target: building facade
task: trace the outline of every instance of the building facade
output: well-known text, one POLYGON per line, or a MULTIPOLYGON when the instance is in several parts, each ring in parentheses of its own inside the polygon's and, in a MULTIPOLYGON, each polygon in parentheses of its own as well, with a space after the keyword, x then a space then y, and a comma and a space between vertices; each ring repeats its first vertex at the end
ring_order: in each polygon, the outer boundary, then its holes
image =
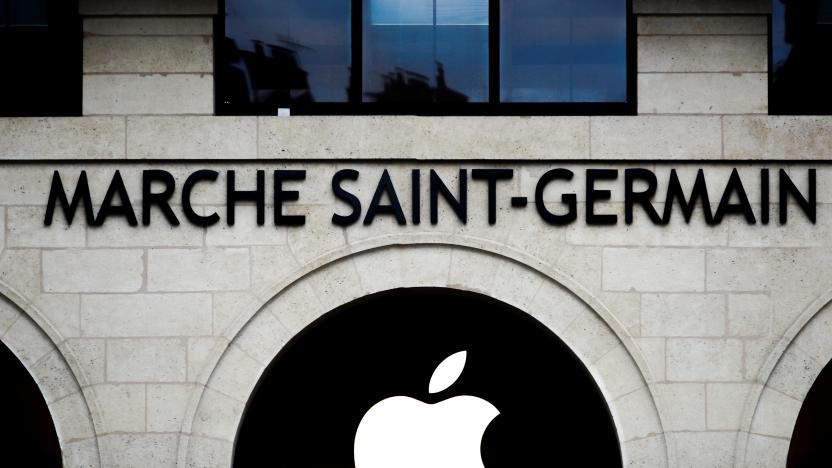
MULTIPOLYGON (((552 331, 589 371, 610 412, 625 467, 785 467, 803 402, 832 356, 832 166, 832 116, 769 115, 771 2, 762 0, 632 0, 631 108, 618 115, 553 110, 476 112, 472 115, 375 115, 372 110, 288 116, 219 115, 216 82, 216 28, 225 8, 215 1, 80 1, 83 28, 81 117, 0 117, 0 339, 32 376, 49 410, 66 467, 230 467, 239 430, 257 384, 286 344, 327 312, 373 294, 407 287, 473 292, 525 312, 552 331)), ((279 460, 282 440, 272 440, 279 460)))

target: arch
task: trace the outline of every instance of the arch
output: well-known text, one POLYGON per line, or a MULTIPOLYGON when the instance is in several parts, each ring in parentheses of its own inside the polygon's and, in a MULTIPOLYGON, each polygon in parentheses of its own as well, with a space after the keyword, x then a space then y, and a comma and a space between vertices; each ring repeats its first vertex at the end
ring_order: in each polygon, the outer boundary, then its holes
POLYGON ((2 287, 6 291, 0 291, 0 340, 23 365, 37 385, 46 403, 54 425, 62 453, 63 465, 67 467, 84 466, 100 466, 99 448, 95 434, 93 419, 84 394, 73 370, 65 357, 65 350, 51 338, 49 332, 60 337, 54 328, 43 328, 33 317, 43 318, 39 313, 31 314, 24 312, 14 292, 2 287))
POLYGON ((774 347, 758 375, 758 384, 746 404, 743 420, 744 430, 741 436, 746 440, 738 445, 737 466, 782 467, 786 465, 791 438, 801 408, 809 391, 820 373, 832 359, 832 342, 828 338, 832 330, 832 290, 811 303, 774 347))
POLYGON ((561 338, 589 371, 599 386, 615 422, 624 464, 641 463, 651 466, 667 465, 668 450, 657 408, 647 382, 653 381, 642 358, 623 328, 601 302, 569 277, 522 253, 486 241, 458 239, 453 246, 426 235, 421 241, 392 242, 389 238, 375 239, 327 254, 310 262, 306 270, 261 295, 273 295, 264 306, 241 315, 225 335, 227 340, 215 349, 213 359, 200 379, 201 387, 195 391, 183 426, 179 449, 179 466, 230 466, 233 442, 246 402, 263 372, 289 339, 324 313, 365 295, 403 287, 435 287, 477 292, 530 314, 561 338))

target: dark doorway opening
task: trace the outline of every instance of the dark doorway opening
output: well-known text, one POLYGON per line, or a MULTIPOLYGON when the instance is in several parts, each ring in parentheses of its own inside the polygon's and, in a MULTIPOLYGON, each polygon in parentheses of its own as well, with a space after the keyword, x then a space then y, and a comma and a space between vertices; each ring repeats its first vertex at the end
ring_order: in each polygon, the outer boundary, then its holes
POLYGON ((800 411, 791 440, 787 464, 787 468, 803 468, 826 467, 832 467, 832 363, 828 363, 821 372, 808 393, 800 411))
POLYGON ((60 468, 62 464, 60 446, 53 422, 46 403, 36 383, 20 361, 4 344, 0 342, 0 373, 2 380, 0 387, 0 400, 4 404, 2 429, 0 427, 0 452, 3 458, 3 466, 16 467, 27 467, 60 468))
POLYGON ((528 466, 591 466, 614 467, 622 465, 618 438, 610 412, 597 385, 582 363, 556 335, 528 314, 484 295, 439 288, 395 289, 364 297, 327 313, 295 336, 266 369, 248 403, 235 442, 234 467, 351 467, 356 430, 368 410, 382 400, 401 395, 433 405, 461 395, 471 395, 488 401, 500 412, 484 431, 479 452, 486 468, 528 466), (468 358, 458 380, 441 392, 430 394, 428 382, 437 365, 450 355, 465 349, 468 358))

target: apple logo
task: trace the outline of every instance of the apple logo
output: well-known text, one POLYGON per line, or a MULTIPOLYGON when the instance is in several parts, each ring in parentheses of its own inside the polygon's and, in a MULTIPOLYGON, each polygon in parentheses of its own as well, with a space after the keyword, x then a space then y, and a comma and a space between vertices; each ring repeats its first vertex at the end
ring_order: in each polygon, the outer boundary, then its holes
MULTIPOLYGON (((483 434, 490 423, 500 412, 486 400, 472 396, 464 395, 450 398, 431 405, 406 396, 394 396, 378 402, 365 413, 356 431, 354 446, 354 461, 357 468, 484 468, 480 450, 483 434)), ((429 382, 429 393, 433 394, 443 391, 452 385, 462 373, 467 357, 466 351, 460 351, 448 357, 437 366, 429 382)))

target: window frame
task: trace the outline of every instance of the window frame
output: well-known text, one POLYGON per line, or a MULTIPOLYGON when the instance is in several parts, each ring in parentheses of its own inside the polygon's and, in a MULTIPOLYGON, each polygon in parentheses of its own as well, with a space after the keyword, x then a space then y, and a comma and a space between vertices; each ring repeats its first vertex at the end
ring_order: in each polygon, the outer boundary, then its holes
MULTIPOLYGON (((625 0, 626 6, 626 102, 536 102, 532 103, 500 102, 500 0, 489 0, 489 42, 488 53, 489 101, 484 103, 384 103, 362 102, 363 66, 352 66, 350 89, 354 92, 346 103, 314 103, 295 105, 290 108, 292 115, 408 115, 431 116, 579 116, 602 115, 616 116, 637 114, 636 16, 633 11, 633 0, 625 0)), ((363 0, 351 0, 351 64, 363 64, 363 0)), ((218 13, 214 18, 214 66, 218 67, 225 63, 223 53, 223 41, 225 37, 226 1, 220 0, 218 13)), ((214 72, 214 82, 215 114, 229 116, 252 115, 269 115, 253 111, 240 112, 224 111, 220 91, 223 87, 222 74, 214 72)))

